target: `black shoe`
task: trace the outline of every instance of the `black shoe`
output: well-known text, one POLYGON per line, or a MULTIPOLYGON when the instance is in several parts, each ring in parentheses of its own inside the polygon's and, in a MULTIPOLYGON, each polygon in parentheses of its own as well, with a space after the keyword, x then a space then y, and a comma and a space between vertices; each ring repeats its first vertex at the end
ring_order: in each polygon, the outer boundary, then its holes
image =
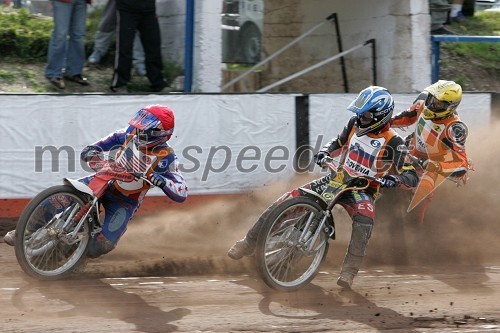
POLYGON ((457 33, 450 29, 445 27, 446 26, 443 26, 439 28, 431 31, 431 34, 434 35, 457 35, 457 33))
POLYGON ((163 82, 162 84, 155 86, 151 86, 151 91, 154 92, 160 92, 164 90, 167 86, 166 82, 163 82))
POLYGON ((128 93, 128 90, 126 86, 122 86, 116 87, 111 86, 110 88, 111 92, 116 93, 128 93))
POLYGON ((90 85, 90 84, 87 79, 87 78, 82 77, 79 73, 78 75, 70 76, 65 76, 65 80, 66 79, 73 82, 77 83, 83 86, 86 86, 90 85))
POLYGON ((47 80, 52 84, 58 88, 61 89, 65 89, 65 84, 63 79, 62 78, 54 77, 50 77, 46 76, 47 80))

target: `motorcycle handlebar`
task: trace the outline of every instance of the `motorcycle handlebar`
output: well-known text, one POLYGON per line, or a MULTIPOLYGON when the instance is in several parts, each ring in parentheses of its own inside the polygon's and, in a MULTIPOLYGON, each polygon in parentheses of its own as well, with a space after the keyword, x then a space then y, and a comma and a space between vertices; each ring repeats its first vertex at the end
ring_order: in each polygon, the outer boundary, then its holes
MULTIPOLYGON (((125 171, 127 172, 133 176, 134 176, 136 180, 140 180, 138 179, 145 181, 148 185, 153 186, 155 186, 148 178, 144 172, 131 172, 125 171)), ((93 161, 89 161, 89 163, 92 162, 97 162, 95 163, 102 162, 108 162, 111 164, 116 164, 116 160, 111 158, 106 159, 108 160, 93 161)))

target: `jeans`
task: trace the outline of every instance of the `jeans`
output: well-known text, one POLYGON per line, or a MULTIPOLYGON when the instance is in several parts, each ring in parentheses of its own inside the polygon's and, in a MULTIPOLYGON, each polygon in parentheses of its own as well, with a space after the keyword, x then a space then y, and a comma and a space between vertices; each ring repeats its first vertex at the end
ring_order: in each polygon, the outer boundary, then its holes
POLYGON ((74 0, 70 3, 59 1, 52 1, 53 5, 54 26, 49 45, 47 65, 45 69, 45 76, 62 78, 63 67, 65 70, 65 76, 81 75, 85 61, 85 52, 84 41, 86 30, 87 6, 86 0, 74 0))

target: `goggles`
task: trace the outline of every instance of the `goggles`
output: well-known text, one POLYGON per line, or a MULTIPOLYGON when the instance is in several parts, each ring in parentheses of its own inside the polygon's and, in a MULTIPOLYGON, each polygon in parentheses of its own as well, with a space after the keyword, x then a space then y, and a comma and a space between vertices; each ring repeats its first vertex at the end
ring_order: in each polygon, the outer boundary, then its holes
POLYGON ((429 95, 429 97, 427 98, 425 106, 429 111, 438 113, 442 112, 447 111, 451 104, 451 103, 443 101, 436 99, 433 95, 429 95))
POLYGON ((367 125, 371 123, 372 123, 375 118, 375 117, 372 112, 365 112, 361 114, 357 114, 357 118, 360 124, 363 125, 367 125))
POLYGON ((162 138, 172 134, 172 130, 163 130, 157 129, 139 130, 138 128, 137 132, 137 136, 139 140, 144 142, 153 141, 157 140, 158 138, 162 138))

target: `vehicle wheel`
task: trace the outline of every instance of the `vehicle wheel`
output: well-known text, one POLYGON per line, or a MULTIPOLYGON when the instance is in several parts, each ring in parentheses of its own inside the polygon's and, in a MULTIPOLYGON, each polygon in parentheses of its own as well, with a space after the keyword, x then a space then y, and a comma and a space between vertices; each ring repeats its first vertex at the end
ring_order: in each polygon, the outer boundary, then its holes
POLYGON ((261 57, 261 33, 256 25, 251 24, 244 27, 242 29, 240 38, 241 42, 241 57, 243 61, 247 63, 254 64, 259 62, 261 57))
POLYGON ((16 236, 15 251, 17 259, 21 267, 28 275, 41 280, 55 280, 64 278, 71 274, 84 258, 90 243, 90 227, 86 220, 77 232, 75 238, 68 238, 68 234, 77 226, 70 223, 66 228, 70 230, 63 231, 63 227, 67 221, 77 214, 87 201, 84 195, 69 185, 62 185, 49 188, 43 191, 31 200, 21 215, 16 228, 16 236))
POLYGON ((270 287, 278 290, 289 291, 296 290, 309 283, 317 273, 320 266, 327 256, 328 250, 328 234, 322 231, 312 247, 316 250, 312 253, 305 253, 299 242, 299 238, 306 224, 310 214, 314 214, 314 218, 317 218, 322 210, 319 204, 310 197, 295 197, 284 201, 270 212, 269 217, 262 227, 258 237, 255 255, 256 265, 263 281, 270 287))

